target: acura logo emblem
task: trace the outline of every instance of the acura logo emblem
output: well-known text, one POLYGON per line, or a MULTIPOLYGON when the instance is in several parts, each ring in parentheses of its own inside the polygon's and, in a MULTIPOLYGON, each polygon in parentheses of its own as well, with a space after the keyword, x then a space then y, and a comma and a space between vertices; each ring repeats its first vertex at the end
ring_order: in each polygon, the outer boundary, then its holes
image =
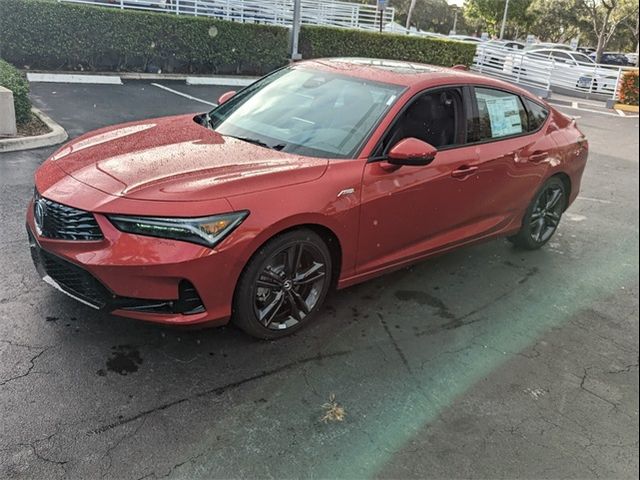
POLYGON ((46 205, 42 199, 38 199, 34 205, 34 217, 36 229, 38 234, 41 235, 42 233, 42 228, 46 211, 46 205))

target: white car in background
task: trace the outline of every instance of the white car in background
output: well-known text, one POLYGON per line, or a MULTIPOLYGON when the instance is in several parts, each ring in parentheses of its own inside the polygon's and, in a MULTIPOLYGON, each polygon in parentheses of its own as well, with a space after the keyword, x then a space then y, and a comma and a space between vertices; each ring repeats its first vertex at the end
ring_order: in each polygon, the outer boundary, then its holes
POLYGON ((638 53, 629 53, 625 55, 628 61, 631 65, 638 65, 638 53))
POLYGON ((449 35, 447 38, 454 40, 470 43, 482 43, 483 41, 481 38, 467 35, 457 34, 452 34, 454 35, 449 35))
POLYGON ((599 65, 587 56, 579 52, 560 49, 541 49, 537 50, 527 50, 506 57, 503 67, 503 72, 512 76, 516 76, 522 80, 538 84, 546 84, 548 79, 552 86, 587 92, 606 94, 612 94, 615 90, 618 77, 618 69, 599 65))

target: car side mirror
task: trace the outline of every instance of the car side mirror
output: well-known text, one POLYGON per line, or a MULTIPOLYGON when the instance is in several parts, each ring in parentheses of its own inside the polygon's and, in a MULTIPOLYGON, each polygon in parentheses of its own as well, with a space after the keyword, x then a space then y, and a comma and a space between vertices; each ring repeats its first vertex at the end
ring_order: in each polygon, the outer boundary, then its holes
POLYGON ((425 166, 433 162, 438 152, 436 148, 430 144, 416 138, 405 138, 392 147, 387 156, 387 162, 393 165, 402 166, 425 166))
POLYGON ((235 91, 230 91, 221 95, 218 100, 218 106, 222 105, 228 101, 235 96, 237 92, 235 91))

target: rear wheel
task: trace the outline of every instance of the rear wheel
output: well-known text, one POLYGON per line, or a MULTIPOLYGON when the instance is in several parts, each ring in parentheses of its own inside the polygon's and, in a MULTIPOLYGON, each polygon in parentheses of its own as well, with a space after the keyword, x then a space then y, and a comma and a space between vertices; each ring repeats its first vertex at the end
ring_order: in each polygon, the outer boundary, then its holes
POLYGON ((563 182, 557 177, 552 177, 542 187, 527 210, 520 233, 508 239, 514 244, 519 247, 530 250, 538 249, 545 245, 552 237, 555 233, 557 229, 567 204, 566 192, 566 188, 563 182))
POLYGON ((239 281, 234 298, 233 322, 248 334, 261 339, 274 339, 289 335, 311 321, 321 306, 329 289, 332 269, 330 253, 325 243, 315 232, 305 229, 300 229, 277 236, 266 243, 249 261, 239 281))

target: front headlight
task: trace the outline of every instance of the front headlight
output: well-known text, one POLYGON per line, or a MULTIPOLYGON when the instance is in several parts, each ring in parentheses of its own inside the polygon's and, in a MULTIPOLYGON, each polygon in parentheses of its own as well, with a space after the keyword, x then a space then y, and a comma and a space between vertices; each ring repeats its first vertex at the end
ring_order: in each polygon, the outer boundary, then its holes
POLYGON ((179 240, 199 244, 213 248, 231 233, 248 216, 249 212, 243 211, 226 214, 196 218, 171 218, 149 217, 117 216, 108 216, 109 220, 121 231, 128 233, 179 240))

